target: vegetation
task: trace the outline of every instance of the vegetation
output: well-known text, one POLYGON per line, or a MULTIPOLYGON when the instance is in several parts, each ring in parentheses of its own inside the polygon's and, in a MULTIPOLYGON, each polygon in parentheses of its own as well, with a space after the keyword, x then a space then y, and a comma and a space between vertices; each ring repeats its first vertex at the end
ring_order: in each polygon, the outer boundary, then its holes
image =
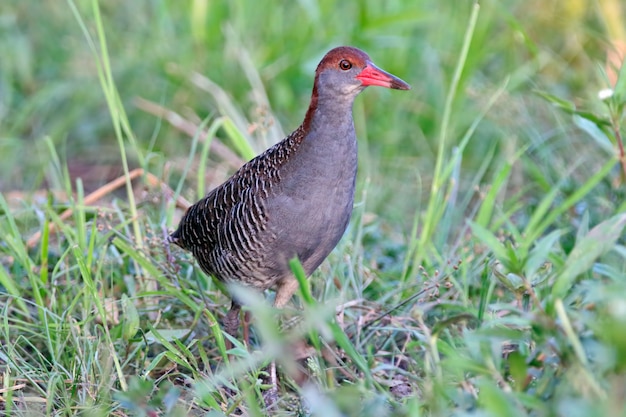
POLYGON ((269 0, 195 1, 20 1, 0 4, 0 412, 17 416, 235 415, 394 416, 557 416, 624 415, 626 411, 626 162, 623 149, 626 96, 625 31, 626 7, 618 0, 600 0, 591 7, 584 0, 446 1, 298 1, 278 5, 269 0), (408 81, 414 88, 406 95, 372 88, 358 98, 353 112, 361 145, 357 202, 349 231, 331 256, 307 282, 294 262, 301 289, 291 308, 275 312, 260 294, 245 294, 253 318, 249 346, 222 333, 219 324, 229 305, 218 284, 200 272, 189 255, 164 244, 163 237, 175 227, 186 201, 193 201, 229 176, 243 162, 299 125, 307 106, 316 63, 328 49, 344 43, 364 48, 380 66, 408 81))

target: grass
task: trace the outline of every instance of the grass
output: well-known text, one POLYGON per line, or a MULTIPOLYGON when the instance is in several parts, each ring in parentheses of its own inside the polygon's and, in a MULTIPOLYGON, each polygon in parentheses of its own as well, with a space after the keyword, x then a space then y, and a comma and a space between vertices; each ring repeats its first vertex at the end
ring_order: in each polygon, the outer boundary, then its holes
POLYGON ((623 415, 626 360, 624 297, 626 290, 626 177, 623 150, 626 65, 606 65, 606 56, 624 40, 618 23, 626 14, 619 2, 604 0, 592 11, 581 2, 443 2, 295 2, 276 8, 269 0, 222 2, 24 2, 0 5, 0 133, 0 236, 0 412, 6 415, 168 415, 465 416, 554 416, 623 415), (195 199, 225 179, 244 160, 280 139, 300 122, 307 104, 315 65, 325 51, 336 44, 353 44, 368 51, 377 64, 411 83, 410 94, 371 88, 356 100, 354 115, 360 142, 358 194, 350 229, 326 262, 306 281, 297 262, 292 265, 301 287, 293 305, 278 313, 260 295, 239 290, 254 318, 249 347, 221 332, 220 322, 229 304, 219 284, 200 272, 189 255, 162 244, 166 231, 173 229, 182 213, 176 202, 195 199), (276 408, 267 409, 272 360, 278 363, 276 408), (101 197, 98 187, 119 175, 125 180, 123 189, 101 197), (598 92, 610 87, 613 92, 600 99, 598 92), (145 174, 132 180, 135 167, 145 174))

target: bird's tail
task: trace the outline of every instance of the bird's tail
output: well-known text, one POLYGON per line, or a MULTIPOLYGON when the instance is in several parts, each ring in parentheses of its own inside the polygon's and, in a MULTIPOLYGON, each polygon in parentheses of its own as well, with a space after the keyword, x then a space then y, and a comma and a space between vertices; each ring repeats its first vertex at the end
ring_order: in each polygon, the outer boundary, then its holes
POLYGON ((168 243, 172 243, 184 249, 186 249, 180 236, 180 228, 176 230, 168 236, 167 237, 166 239, 168 243))

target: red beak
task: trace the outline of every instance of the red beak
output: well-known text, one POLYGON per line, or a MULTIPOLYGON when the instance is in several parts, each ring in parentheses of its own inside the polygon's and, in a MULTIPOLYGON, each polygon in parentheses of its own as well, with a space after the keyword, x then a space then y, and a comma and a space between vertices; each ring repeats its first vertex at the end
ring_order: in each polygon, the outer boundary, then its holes
POLYGON ((356 77, 365 86, 380 86, 388 88, 403 90, 408 90, 412 87, 399 78, 377 67, 372 62, 367 62, 366 66, 356 77))

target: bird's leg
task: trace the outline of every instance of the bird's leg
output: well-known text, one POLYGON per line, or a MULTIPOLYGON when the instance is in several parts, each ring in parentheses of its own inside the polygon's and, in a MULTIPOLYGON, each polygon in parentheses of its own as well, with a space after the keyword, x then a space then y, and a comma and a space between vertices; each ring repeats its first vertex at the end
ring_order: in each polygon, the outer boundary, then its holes
POLYGON ((279 283, 277 288, 276 293, 274 304, 275 308, 283 308, 289 301, 299 286, 298 281, 294 278, 290 278, 284 280, 279 283))
MULTIPOLYGON (((289 278, 280 282, 276 290, 276 294, 274 302, 274 307, 278 308, 282 308, 289 302, 299 285, 297 280, 293 278, 289 278)), ((276 361, 272 360, 269 366, 270 376, 270 383, 271 387, 264 396, 265 398, 266 405, 268 409, 273 407, 277 401, 278 397, 277 375, 276 368, 276 361)))
POLYGON ((267 412, 275 408, 278 401, 277 373, 276 372, 276 363, 273 359, 269 367, 270 380, 271 388, 264 393, 263 397, 267 412))
POLYGON ((243 340, 246 346, 250 346, 249 334, 249 330, 251 318, 249 310, 244 311, 243 328, 243 340))
POLYGON ((224 328, 226 332, 235 338, 237 337, 240 321, 239 317, 241 309, 241 305, 234 300, 232 300, 231 307, 229 311, 226 315, 223 322, 224 328))

